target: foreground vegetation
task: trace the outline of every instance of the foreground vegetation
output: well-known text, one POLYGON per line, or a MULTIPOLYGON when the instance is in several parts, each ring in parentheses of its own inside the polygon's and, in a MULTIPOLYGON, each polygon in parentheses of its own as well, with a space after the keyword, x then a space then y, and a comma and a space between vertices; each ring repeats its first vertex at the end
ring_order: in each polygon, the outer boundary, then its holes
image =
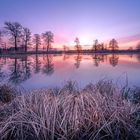
MULTIPOLYGON (((8 100, 6 104, 1 105, 0 110, 0 138, 3 140, 11 140, 15 139, 19 140, 46 140, 61 139, 66 140, 70 139, 73 140, 78 139, 82 140, 91 139, 128 139, 140 139, 140 107, 138 97, 139 99, 139 91, 136 91, 125 88, 120 89, 115 86, 111 81, 100 81, 96 84, 91 84, 87 85, 84 89, 79 89, 75 82, 69 82, 61 88, 49 89, 45 89, 35 90, 28 92, 24 93, 15 91, 13 88, 9 88, 6 93, 9 94, 12 100, 8 100), (16 92, 17 96, 12 94, 16 92)), ((0 92, 1 99, 5 96, 4 91, 1 87, 0 92)), ((4 100, 0 100, 2 102, 4 100)))

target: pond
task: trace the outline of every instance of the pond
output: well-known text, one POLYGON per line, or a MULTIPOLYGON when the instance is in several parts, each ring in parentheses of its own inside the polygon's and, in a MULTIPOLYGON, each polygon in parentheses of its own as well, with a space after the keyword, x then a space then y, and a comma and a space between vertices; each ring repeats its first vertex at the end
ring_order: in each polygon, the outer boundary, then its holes
POLYGON ((77 82, 80 88, 85 87, 89 82, 95 83, 100 80, 105 79, 113 80, 119 86, 127 84, 130 86, 140 86, 140 54, 68 54, 56 55, 48 54, 50 55, 44 54, 36 55, 20 55, 4 57, 0 57, 0 83, 9 83, 14 85, 19 86, 26 89, 51 88, 56 87, 60 87, 64 85, 66 81, 72 80, 77 82))

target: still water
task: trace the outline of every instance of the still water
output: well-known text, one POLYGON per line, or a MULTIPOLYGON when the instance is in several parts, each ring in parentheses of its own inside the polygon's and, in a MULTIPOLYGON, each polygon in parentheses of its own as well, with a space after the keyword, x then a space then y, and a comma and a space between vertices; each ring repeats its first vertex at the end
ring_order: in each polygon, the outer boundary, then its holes
POLYGON ((18 56, 0 57, 0 83, 9 83, 27 89, 46 88, 57 87, 61 87, 67 81, 71 80, 76 81, 81 88, 91 82, 94 83, 102 79, 106 79, 113 80, 116 84, 120 85, 124 85, 128 82, 128 86, 140 86, 140 54, 132 54, 134 55, 126 54, 99 54, 91 54, 87 55, 83 54, 72 54, 68 55, 65 54, 61 55, 26 55, 18 56))

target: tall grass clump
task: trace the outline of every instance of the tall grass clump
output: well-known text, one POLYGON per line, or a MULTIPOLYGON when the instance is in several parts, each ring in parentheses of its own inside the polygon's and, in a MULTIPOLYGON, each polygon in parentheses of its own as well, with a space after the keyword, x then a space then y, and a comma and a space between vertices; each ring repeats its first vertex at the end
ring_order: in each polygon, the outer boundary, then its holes
POLYGON ((121 92, 122 90, 118 88, 110 81, 100 81, 96 84, 91 84, 87 85, 84 89, 78 89, 74 82, 68 82, 63 88, 59 89, 48 89, 34 90, 27 94, 24 94, 17 97, 9 104, 5 108, 10 112, 8 116, 4 117, 0 122, 0 139, 3 140, 53 140, 57 139, 66 140, 98 140, 102 139, 115 140, 132 140, 139 139, 140 133, 140 108, 139 104, 135 104, 124 98, 123 97, 121 92))
POLYGON ((4 85, 0 85, 0 103, 6 103, 10 102, 16 97, 17 91, 15 88, 10 85, 6 84, 2 84, 4 85))

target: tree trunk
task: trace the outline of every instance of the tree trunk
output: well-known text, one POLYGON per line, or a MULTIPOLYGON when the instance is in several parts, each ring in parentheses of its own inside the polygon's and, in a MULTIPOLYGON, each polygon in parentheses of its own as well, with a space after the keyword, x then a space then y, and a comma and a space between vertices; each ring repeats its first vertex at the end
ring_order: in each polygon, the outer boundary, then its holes
POLYGON ((49 42, 48 40, 47 49, 47 54, 49 50, 50 45, 49 47, 49 42))
POLYGON ((36 54, 38 51, 38 45, 36 43, 36 54))
POLYGON ((17 51, 17 37, 15 35, 15 51, 17 51))
POLYGON ((14 67, 14 72, 17 73, 17 58, 15 58, 14 67))
POLYGON ((27 52, 27 41, 25 41, 25 52, 27 52))

